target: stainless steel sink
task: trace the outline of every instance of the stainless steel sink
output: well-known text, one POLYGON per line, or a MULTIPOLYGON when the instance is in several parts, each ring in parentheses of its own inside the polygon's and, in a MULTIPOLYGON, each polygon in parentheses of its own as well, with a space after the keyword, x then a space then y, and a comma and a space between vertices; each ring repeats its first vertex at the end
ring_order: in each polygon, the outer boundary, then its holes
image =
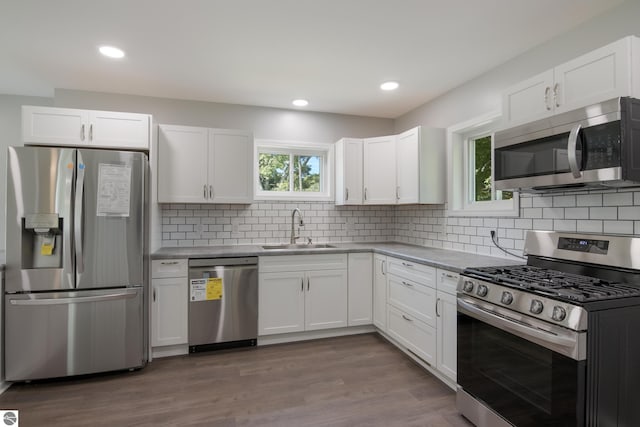
POLYGON ((265 245, 261 247, 266 250, 288 249, 297 250, 312 249, 335 248, 335 246, 326 244, 279 244, 275 245, 265 245))

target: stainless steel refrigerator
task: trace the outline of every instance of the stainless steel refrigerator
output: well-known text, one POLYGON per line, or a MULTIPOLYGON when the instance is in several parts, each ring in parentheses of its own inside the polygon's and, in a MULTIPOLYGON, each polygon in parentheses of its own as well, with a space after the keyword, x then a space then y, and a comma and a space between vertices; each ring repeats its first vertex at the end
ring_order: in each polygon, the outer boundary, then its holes
POLYGON ((52 378, 142 367, 147 359, 147 230, 147 187, 148 161, 145 153, 86 149, 34 147, 10 147, 8 151, 6 253, 4 301, 4 365, 5 379, 10 381, 52 378))

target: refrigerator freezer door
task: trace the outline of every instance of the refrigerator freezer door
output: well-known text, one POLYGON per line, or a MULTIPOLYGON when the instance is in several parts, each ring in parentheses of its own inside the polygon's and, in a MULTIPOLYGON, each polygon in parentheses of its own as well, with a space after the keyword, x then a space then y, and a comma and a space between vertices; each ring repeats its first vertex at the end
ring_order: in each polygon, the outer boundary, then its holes
POLYGON ((146 156, 142 153, 115 151, 78 149, 75 203, 75 249, 77 269, 76 280, 76 288, 81 289, 132 286, 143 286, 144 275, 145 231, 145 192, 147 164, 146 156))
POLYGON ((72 202, 75 166, 75 150, 39 147, 9 147, 8 151, 6 233, 7 249, 6 253, 5 292, 22 292, 71 289, 74 287, 74 264, 72 238, 73 229, 72 202))
POLYGON ((78 292, 74 291, 13 295, 5 295, 5 380, 12 381, 51 378, 141 367, 145 363, 143 347, 143 288, 124 288, 107 290, 78 292))

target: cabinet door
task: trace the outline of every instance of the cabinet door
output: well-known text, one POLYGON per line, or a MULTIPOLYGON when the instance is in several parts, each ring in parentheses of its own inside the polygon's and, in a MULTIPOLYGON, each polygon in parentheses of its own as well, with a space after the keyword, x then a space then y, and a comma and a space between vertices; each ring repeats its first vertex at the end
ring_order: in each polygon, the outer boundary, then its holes
POLYGON ((503 95, 503 127, 511 126, 547 117, 553 114, 553 96, 554 74, 553 70, 548 70, 513 86, 507 89, 503 95))
POLYGON ((396 149, 395 136, 386 136, 384 137, 368 138, 364 140, 364 162, 363 166, 364 174, 364 204, 396 204, 396 149))
POLYGON ((206 202, 208 196, 207 167, 208 128, 160 125, 158 141, 158 166, 157 170, 158 188, 158 202, 163 203, 201 203, 206 202))
POLYGON ((348 256, 348 326, 368 325, 372 323, 373 285, 373 255, 370 253, 350 253, 348 256))
POLYGON ((165 278, 152 280, 152 337, 151 341, 153 347, 171 345, 188 344, 188 281, 186 277, 180 278, 165 278))
POLYGON ((22 106, 22 141, 27 144, 29 143, 48 144, 64 146, 75 146, 88 144, 89 139, 88 118, 88 112, 84 110, 62 108, 27 106, 22 106))
POLYGON ((631 38, 627 37, 609 45, 605 46, 559 66, 554 69, 555 84, 554 89, 554 101, 556 112, 564 112, 617 97, 630 95, 632 77, 630 72, 631 48, 631 38))
POLYGON ((91 145, 114 148, 129 149, 139 149, 148 150, 150 139, 150 116, 145 114, 126 113, 102 111, 89 111, 89 128, 88 132, 89 142, 91 145))
POLYGON ((382 331, 386 331, 387 325, 387 277, 386 273, 387 269, 387 260, 385 256, 379 255, 374 255, 373 268, 373 322, 376 327, 382 331))
POLYGON ((343 138, 336 145, 336 205, 358 205, 363 203, 363 139, 343 138))
POLYGON ((310 271, 306 273, 305 320, 305 331, 342 327, 347 326, 347 299, 348 295, 347 282, 347 270, 327 270, 325 271, 310 271))
POLYGON ((210 194, 208 202, 219 203, 251 203, 253 199, 253 137, 251 132, 216 129, 210 129, 209 134, 210 147, 209 145, 208 177, 210 194))
POLYGON ((305 326, 305 294, 306 284, 304 273, 298 272, 280 272, 276 273, 259 273, 259 335, 265 335, 303 331, 305 326))
POLYGON ((457 308, 455 295, 437 291, 437 369, 455 382, 457 375, 457 308))
POLYGON ((419 164, 420 156, 419 150, 420 138, 420 127, 416 127, 398 135, 396 143, 397 160, 396 175, 397 179, 396 200, 398 204, 418 203, 420 194, 419 164))

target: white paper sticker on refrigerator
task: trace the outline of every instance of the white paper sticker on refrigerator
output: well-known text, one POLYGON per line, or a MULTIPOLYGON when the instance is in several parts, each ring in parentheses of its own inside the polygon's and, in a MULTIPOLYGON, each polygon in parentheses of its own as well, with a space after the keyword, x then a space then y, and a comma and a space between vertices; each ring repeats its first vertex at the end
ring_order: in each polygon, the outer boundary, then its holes
POLYGON ((130 213, 131 173, 131 166, 99 163, 97 204, 96 213, 97 216, 115 216, 128 217, 130 213))

